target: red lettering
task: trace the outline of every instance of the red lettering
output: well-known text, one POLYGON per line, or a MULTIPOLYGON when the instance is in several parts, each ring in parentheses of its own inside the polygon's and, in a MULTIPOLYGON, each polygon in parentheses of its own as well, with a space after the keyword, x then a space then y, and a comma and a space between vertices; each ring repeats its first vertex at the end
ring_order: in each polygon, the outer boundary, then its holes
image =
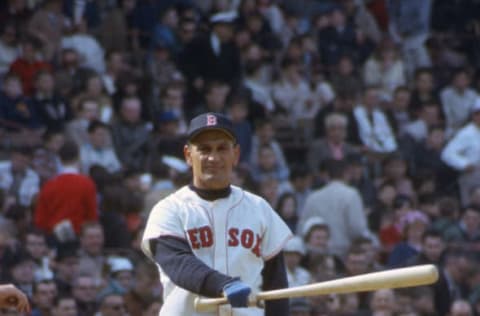
POLYGON ((262 256, 261 255, 261 244, 262 240, 261 236, 257 234, 256 237, 256 242, 254 248, 252 250, 253 253, 258 257, 262 256))
POLYGON ((246 229, 242 231, 241 238, 241 242, 243 247, 249 249, 252 247, 254 240, 254 234, 251 230, 247 229, 246 229))
POLYGON ((236 228, 230 228, 228 232, 229 236, 228 246, 235 247, 239 245, 238 236, 239 230, 236 228))
POLYGON ((193 249, 197 249, 200 248, 200 244, 197 238, 198 230, 199 229, 194 228, 193 229, 189 229, 187 232, 190 240, 191 245, 193 249))
POLYGON ((209 226, 204 226, 200 228, 199 229, 199 233, 202 247, 209 247, 213 245, 213 234, 209 226))

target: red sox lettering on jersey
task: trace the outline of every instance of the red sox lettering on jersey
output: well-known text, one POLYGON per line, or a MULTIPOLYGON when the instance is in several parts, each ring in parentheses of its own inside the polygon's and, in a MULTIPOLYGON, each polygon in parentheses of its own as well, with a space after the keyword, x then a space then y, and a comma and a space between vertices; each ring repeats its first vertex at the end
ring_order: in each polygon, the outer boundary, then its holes
MULTIPOLYGON (((185 186, 160 202, 154 207, 147 223, 143 239, 144 245, 148 244, 148 240, 165 235, 173 236, 187 240, 194 255, 210 267, 227 275, 240 277, 242 281, 250 285, 253 291, 260 291, 261 283, 261 273, 265 261, 279 253, 291 235, 289 228, 266 201, 237 187, 232 186, 232 191, 229 197, 210 202, 202 199, 187 186, 185 186)), ((181 288, 174 284, 160 268, 161 281, 164 287, 164 304, 160 315, 219 315, 216 313, 199 314, 194 311, 193 304, 196 295, 181 288)), ((264 314, 263 310, 258 308, 246 308, 230 310, 228 306, 223 306, 229 310, 226 315, 241 316, 259 316, 264 314)))
MULTIPOLYGON (((260 257, 260 253, 262 238, 258 233, 256 235, 252 230, 248 229, 230 228, 228 231, 229 240, 228 238, 228 247, 236 247, 241 246, 246 249, 250 249, 257 257, 260 257)), ((191 245, 192 249, 207 248, 212 246, 214 242, 212 229, 208 226, 203 226, 198 228, 194 228, 187 230, 188 237, 191 245)))

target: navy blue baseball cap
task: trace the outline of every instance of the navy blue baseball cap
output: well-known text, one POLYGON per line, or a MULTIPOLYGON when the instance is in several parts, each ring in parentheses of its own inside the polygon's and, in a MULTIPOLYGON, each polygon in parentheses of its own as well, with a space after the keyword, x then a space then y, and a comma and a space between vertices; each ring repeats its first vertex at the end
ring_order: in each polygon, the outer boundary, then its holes
POLYGON ((233 124, 231 120, 226 116, 219 113, 209 112, 197 116, 190 121, 188 132, 188 141, 190 141, 202 132, 208 130, 218 130, 225 133, 228 136, 235 142, 237 141, 236 135, 233 129, 233 124))

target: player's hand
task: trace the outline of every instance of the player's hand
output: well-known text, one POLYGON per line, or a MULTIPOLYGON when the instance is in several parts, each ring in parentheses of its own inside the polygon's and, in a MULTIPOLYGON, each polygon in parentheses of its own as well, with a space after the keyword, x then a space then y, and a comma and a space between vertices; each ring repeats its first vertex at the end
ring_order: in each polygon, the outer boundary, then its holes
POLYGON ((28 312, 30 309, 28 299, 26 295, 21 291, 17 288, 11 284, 4 285, 0 285, 0 306, 5 308, 12 307, 16 309, 21 312, 28 312))
POLYGON ((223 289, 224 294, 227 298, 229 302, 232 307, 248 307, 248 300, 251 290, 250 286, 239 280, 235 280, 226 284, 223 289))

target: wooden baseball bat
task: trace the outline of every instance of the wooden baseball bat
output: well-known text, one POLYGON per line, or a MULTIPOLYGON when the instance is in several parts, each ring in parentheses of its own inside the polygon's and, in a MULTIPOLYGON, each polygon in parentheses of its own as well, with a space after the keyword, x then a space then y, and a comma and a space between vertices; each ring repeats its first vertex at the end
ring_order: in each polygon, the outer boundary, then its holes
MULTIPOLYGON (((250 305, 255 306, 258 301, 322 295, 373 291, 380 289, 392 288, 400 288, 427 285, 434 283, 438 280, 438 273, 437 268, 432 264, 423 265, 394 269, 378 272, 369 273, 356 276, 342 278, 329 281, 282 289, 260 292, 250 301, 250 305)), ((215 310, 218 305, 228 304, 227 297, 217 298, 202 298, 198 297, 195 301, 195 310, 198 312, 206 312, 215 310)))

